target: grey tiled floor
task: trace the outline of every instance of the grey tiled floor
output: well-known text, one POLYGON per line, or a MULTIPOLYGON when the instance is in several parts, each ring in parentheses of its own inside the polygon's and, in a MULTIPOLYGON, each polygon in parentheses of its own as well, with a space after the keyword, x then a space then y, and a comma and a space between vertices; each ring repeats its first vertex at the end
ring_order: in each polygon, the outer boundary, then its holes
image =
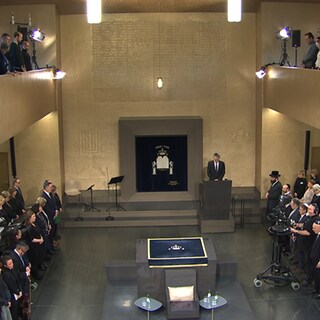
MULTIPOLYGON (((105 268, 107 262, 113 260, 135 260, 135 240, 139 238, 156 237, 175 237, 200 235, 197 227, 142 227, 140 228, 120 228, 106 229, 102 228, 64 229, 59 231, 63 237, 61 244, 61 251, 56 254, 51 264, 50 269, 40 284, 38 290, 33 296, 33 303, 32 320, 74 320, 101 319, 101 314, 107 282, 105 268)), ((238 262, 238 278, 257 320, 320 319, 320 309, 316 302, 312 300, 305 288, 295 292, 289 286, 275 287, 265 284, 260 289, 253 287, 253 280, 258 272, 263 271, 270 261, 271 251, 271 240, 263 225, 247 225, 243 228, 237 229, 235 233, 227 234, 206 234, 205 237, 212 237, 218 257, 225 254, 235 257, 238 262)), ((115 313, 111 305, 106 320, 127 319, 136 319, 129 309, 121 315, 115 313)), ((131 300, 135 290, 134 286, 128 283, 118 290, 123 295, 119 301, 131 300)), ((153 315, 157 320, 157 314, 153 315)), ((236 313, 233 319, 237 319, 236 313)))

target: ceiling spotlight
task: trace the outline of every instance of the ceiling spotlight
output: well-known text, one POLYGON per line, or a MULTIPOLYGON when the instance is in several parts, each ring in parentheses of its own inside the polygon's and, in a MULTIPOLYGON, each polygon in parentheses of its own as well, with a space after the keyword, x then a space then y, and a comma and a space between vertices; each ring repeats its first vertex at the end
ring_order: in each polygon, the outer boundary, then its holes
POLYGON ((227 16, 228 22, 239 22, 241 21, 242 5, 242 0, 228 0, 228 11, 227 16))
POLYGON ((290 39, 291 35, 291 28, 287 27, 283 27, 285 28, 281 29, 277 35, 281 40, 286 40, 290 39))
POLYGON ((256 73, 256 76, 260 79, 262 79, 266 74, 266 69, 263 65, 256 73))
POLYGON ((41 42, 45 39, 45 34, 38 29, 36 28, 31 31, 30 36, 33 40, 41 42))
POLYGON ((102 15, 101 0, 87 0, 87 22, 90 24, 96 24, 101 23, 102 15))

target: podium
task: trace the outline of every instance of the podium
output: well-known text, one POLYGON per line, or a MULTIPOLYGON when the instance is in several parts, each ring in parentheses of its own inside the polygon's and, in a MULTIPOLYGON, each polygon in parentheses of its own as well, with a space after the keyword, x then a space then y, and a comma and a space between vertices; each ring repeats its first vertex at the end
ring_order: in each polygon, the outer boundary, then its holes
POLYGON ((202 202, 202 209, 200 217, 201 219, 201 232, 234 232, 234 219, 231 214, 231 196, 232 180, 223 180, 221 181, 207 181, 203 182, 201 186, 202 202))

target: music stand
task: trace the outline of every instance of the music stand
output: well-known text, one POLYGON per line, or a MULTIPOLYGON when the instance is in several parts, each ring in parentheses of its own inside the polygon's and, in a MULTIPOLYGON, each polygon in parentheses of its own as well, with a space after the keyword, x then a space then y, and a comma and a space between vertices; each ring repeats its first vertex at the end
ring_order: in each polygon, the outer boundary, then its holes
POLYGON ((121 210, 126 211, 126 210, 118 201, 118 184, 121 183, 124 177, 125 176, 122 176, 112 177, 108 184, 109 185, 114 184, 115 186, 115 190, 116 194, 115 201, 114 205, 113 205, 107 209, 109 212, 109 217, 106 218, 106 220, 113 220, 113 217, 110 217, 110 210, 114 208, 118 211, 121 210))
POLYGON ((95 207, 94 208, 93 197, 93 190, 94 184, 92 185, 85 190, 88 191, 90 190, 90 196, 91 202, 90 200, 90 205, 86 205, 86 207, 84 211, 89 211, 93 212, 95 211, 100 212, 101 210, 95 207))

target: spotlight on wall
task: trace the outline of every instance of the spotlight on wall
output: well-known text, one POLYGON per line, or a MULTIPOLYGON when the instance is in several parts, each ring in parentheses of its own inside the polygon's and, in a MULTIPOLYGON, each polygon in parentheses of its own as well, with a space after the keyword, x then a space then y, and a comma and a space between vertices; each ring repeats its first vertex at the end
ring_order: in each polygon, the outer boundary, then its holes
POLYGON ((264 65, 256 72, 256 76, 260 79, 264 78, 267 73, 267 67, 271 65, 279 65, 279 63, 271 62, 273 63, 269 63, 265 65, 264 65))
POLYGON ((228 14, 227 12, 228 18, 228 22, 239 22, 241 21, 242 7, 242 0, 228 0, 228 14))
POLYGON ((90 24, 96 24, 101 23, 101 17, 102 15, 101 10, 102 12, 101 4, 101 0, 87 0, 87 22, 90 24))
POLYGON ((277 34, 277 37, 282 40, 289 40, 291 36, 291 30, 292 32, 291 28, 290 28, 286 26, 287 27, 282 28, 277 34))
POLYGON ((161 77, 158 77, 157 82, 157 86, 160 90, 163 86, 163 81, 161 77))
POLYGON ((52 70, 52 79, 56 80, 64 78, 64 77, 66 74, 66 72, 61 71, 61 70, 54 66, 53 65, 51 72, 52 70))
POLYGON ((256 72, 256 76, 260 79, 263 79, 261 78, 265 77, 266 73, 266 68, 267 67, 263 66, 256 72))
POLYGON ((35 28, 37 29, 33 29, 30 33, 31 40, 32 39, 36 41, 41 42, 45 39, 45 35, 44 33, 39 30, 41 29, 35 28))

